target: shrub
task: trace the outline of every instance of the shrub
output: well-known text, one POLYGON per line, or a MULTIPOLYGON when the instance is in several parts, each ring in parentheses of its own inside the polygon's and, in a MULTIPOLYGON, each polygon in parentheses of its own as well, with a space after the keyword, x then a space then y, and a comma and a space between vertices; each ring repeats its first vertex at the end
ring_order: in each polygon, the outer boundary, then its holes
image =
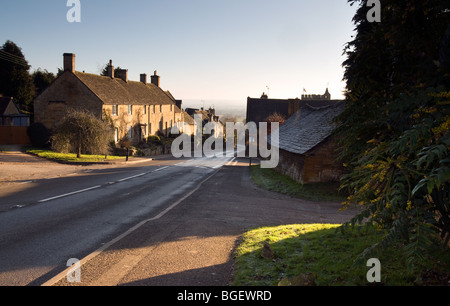
POLYGON ((30 139, 32 145, 36 147, 49 147, 50 145, 51 134, 49 130, 41 123, 34 123, 27 128, 27 133, 30 139))
POLYGON ((91 112, 77 111, 73 111, 65 116, 55 130, 55 134, 52 139, 53 141, 52 145, 54 150, 61 152, 77 153, 78 159, 83 154, 108 154, 110 146, 109 145, 113 136, 113 131, 111 126, 107 123, 97 118, 91 112))
POLYGON ((156 135, 150 135, 152 136, 148 136, 147 141, 149 144, 158 145, 162 145, 162 142, 160 137, 156 135))

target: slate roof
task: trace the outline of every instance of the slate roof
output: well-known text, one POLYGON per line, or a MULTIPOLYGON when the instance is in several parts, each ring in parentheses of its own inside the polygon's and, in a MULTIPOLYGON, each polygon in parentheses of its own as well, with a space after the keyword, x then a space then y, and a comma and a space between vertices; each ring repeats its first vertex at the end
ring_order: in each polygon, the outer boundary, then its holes
POLYGON ((0 96, 0 116, 7 115, 19 115, 20 113, 19 109, 17 107, 14 103, 12 98, 10 97, 4 97, 0 96), (15 108, 16 112, 13 113, 15 114, 5 114, 5 112, 11 102, 15 108))
POLYGON ((280 126, 279 133, 279 148, 292 153, 299 154, 305 154, 321 143, 330 136, 335 126, 332 120, 345 110, 345 101, 335 101, 334 103, 322 106, 314 107, 305 102, 301 107, 299 111, 294 114, 280 126))
POLYGON ((126 82, 119 78, 115 78, 113 79, 107 76, 101 76, 93 74, 83 73, 77 71, 73 73, 106 105, 163 105, 174 104, 171 98, 159 87, 151 83, 145 84, 141 82, 131 81, 126 82))

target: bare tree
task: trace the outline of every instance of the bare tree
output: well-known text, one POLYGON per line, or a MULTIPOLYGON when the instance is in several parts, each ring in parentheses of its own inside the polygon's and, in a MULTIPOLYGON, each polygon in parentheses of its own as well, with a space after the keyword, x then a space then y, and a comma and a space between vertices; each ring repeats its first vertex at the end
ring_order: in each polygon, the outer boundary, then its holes
POLYGON ((82 153, 85 154, 107 154, 109 150, 109 145, 113 138, 113 130, 110 124, 99 119, 89 112, 85 111, 78 111, 74 110, 67 114, 56 128, 54 133, 52 145, 53 149, 59 152, 65 152, 76 153, 78 158, 80 158, 82 153))
POLYGON ((270 123, 274 122, 278 122, 280 126, 286 121, 286 117, 283 115, 276 112, 274 112, 274 113, 270 115, 266 118, 266 122, 268 123, 268 134, 272 133, 271 132, 271 125, 270 123))

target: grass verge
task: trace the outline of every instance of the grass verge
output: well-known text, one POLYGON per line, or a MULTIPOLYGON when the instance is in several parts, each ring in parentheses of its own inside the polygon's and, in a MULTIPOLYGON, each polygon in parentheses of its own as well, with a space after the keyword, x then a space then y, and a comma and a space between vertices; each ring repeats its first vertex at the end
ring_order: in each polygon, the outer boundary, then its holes
MULTIPOLYGON (((358 286, 369 285, 366 275, 371 267, 366 266, 368 258, 357 261, 357 257, 363 250, 379 240, 384 233, 370 227, 363 227, 350 230, 344 233, 337 229, 340 225, 330 224, 301 224, 275 227, 264 227, 249 231, 243 235, 242 242, 235 251, 235 272, 234 285, 239 286, 313 285, 326 286, 358 286), (264 241, 268 242, 274 253, 274 259, 269 259, 261 257, 264 241)), ((440 248, 429 254, 423 262, 412 271, 407 269, 406 258, 402 253, 401 248, 395 246, 381 253, 378 258, 381 263, 381 285, 393 286, 428 285, 449 285, 450 277, 450 251, 440 248)))
POLYGON ((347 196, 338 192, 339 183, 327 183, 305 184, 298 183, 287 176, 279 173, 272 169, 263 169, 257 165, 251 167, 252 178, 255 184, 264 189, 288 195, 292 197, 315 201, 324 201, 341 202, 345 200, 347 196))
POLYGON ((89 163, 110 161, 119 160, 125 160, 125 157, 119 156, 107 156, 105 160, 105 155, 81 155, 81 158, 77 158, 77 154, 67 153, 59 153, 49 150, 28 148, 30 149, 26 149, 26 153, 32 154, 40 157, 55 161, 69 163, 89 163))

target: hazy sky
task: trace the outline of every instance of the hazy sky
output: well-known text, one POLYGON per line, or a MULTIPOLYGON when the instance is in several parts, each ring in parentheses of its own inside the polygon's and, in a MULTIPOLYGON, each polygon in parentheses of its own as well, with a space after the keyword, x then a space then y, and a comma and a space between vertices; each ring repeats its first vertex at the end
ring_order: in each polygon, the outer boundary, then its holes
POLYGON ((21 48, 33 71, 39 67, 55 73, 63 64, 63 53, 76 53, 76 70, 97 73, 112 58, 114 65, 129 70, 129 79, 138 81, 141 73, 152 74, 155 69, 161 77, 161 87, 172 92, 176 98, 186 100, 235 100, 245 102, 248 96, 258 97, 269 88, 269 98, 293 98, 301 96, 304 87, 310 93, 323 93, 328 85, 333 98, 340 98, 345 85, 342 81, 343 73, 342 63, 345 59, 342 55, 345 43, 350 41, 354 26, 351 21, 356 9, 349 5, 346 0, 137 0, 128 1, 108 0, 81 0, 81 23, 68 23, 66 16, 69 9, 66 0, 3 0, 0 6, 0 45, 11 39, 21 48))

